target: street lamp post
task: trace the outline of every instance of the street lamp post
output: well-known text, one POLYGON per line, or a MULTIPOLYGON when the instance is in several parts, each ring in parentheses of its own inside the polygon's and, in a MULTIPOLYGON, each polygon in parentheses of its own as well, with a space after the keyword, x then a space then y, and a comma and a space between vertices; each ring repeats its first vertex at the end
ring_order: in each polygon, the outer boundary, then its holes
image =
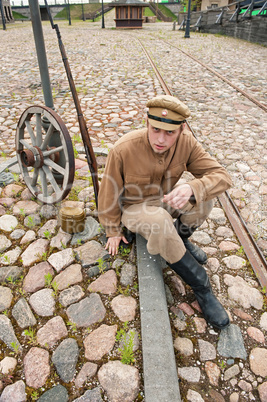
POLYGON ((0 0, 0 9, 2 18, 3 30, 6 30, 6 26, 5 19, 4 9, 2 4, 2 0, 0 0))
POLYGON ((69 0, 68 1, 68 13, 69 25, 71 25, 71 20, 70 5, 69 0))
POLYGON ((191 0, 188 0, 188 8, 187 21, 186 25, 185 36, 183 37, 187 38, 190 38, 190 21, 191 5, 191 0))
POLYGON ((102 1, 102 28, 105 28, 104 15, 104 7, 103 0, 102 1))
POLYGON ((83 0, 82 1, 82 17, 83 21, 85 21, 85 17, 84 10, 83 0))

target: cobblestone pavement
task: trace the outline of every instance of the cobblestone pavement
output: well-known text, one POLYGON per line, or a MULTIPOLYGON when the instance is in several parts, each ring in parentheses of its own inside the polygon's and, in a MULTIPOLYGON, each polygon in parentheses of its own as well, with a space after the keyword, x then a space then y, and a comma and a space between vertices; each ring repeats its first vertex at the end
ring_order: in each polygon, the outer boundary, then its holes
MULTIPOLYGON (((85 232, 73 236, 61 231, 57 223, 58 207, 44 207, 34 200, 18 174, 14 174, 15 182, 0 190, 0 336, 1 342, 0 365, 2 390, 0 401, 40 400, 49 401, 56 397, 61 401, 125 401, 144 400, 137 276, 134 246, 124 251, 114 260, 109 260, 103 246, 103 236, 95 214, 91 188, 88 184, 88 167, 84 157, 76 114, 54 32, 48 24, 43 23, 55 109, 65 122, 78 152, 74 185, 68 202, 85 207, 87 214, 85 232), (121 364, 122 358, 132 359, 118 349, 134 344, 135 361, 131 365, 121 364)), ((172 23, 145 24, 142 31, 116 31, 112 14, 106 17, 106 30, 100 29, 100 23, 59 23, 62 36, 93 145, 99 152, 98 158, 100 177, 105 161, 105 153, 121 135, 133 129, 144 126, 145 105, 148 98, 163 92, 137 40, 141 40, 156 62, 172 93, 188 104, 193 113, 189 123, 200 141, 230 172, 234 185, 230 192, 263 252, 267 249, 266 229, 267 165, 266 136, 267 126, 266 113, 202 67, 170 45, 174 45, 194 55, 266 105, 266 48, 230 38, 192 33, 190 40, 184 40, 182 32, 172 31, 172 23)), ((229 313, 232 323, 229 329, 219 333, 207 325, 199 312, 192 293, 168 268, 164 271, 182 399, 190 401, 267 401, 266 298, 220 205, 216 204, 211 215, 192 238, 206 250, 209 258, 206 267, 212 280, 214 290, 229 313)), ((0 163, 14 155, 16 125, 19 117, 26 107, 44 103, 30 23, 17 23, 0 33, 1 48, 0 85, 0 163)))

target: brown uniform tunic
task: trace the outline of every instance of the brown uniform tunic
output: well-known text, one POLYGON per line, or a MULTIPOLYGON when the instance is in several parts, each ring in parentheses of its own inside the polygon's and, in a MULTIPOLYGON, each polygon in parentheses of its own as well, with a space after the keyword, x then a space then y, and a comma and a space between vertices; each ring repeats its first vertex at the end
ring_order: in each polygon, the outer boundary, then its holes
MULTIPOLYGON (((212 199, 230 187, 231 183, 230 176, 222 166, 212 157, 203 148, 188 129, 184 129, 177 141, 169 150, 162 154, 155 153, 149 143, 147 129, 141 129, 126 134, 117 142, 109 153, 103 179, 101 183, 98 202, 98 210, 100 223, 104 226, 107 237, 122 235, 121 225, 123 211, 127 212, 131 210, 130 206, 137 205, 160 205, 161 198, 172 190, 184 171, 192 172, 194 179, 189 182, 196 200, 195 207, 199 208, 201 204, 212 199)), ((179 239, 183 254, 185 250, 179 236, 177 235, 179 239)), ((148 235, 140 230, 135 230, 142 234, 148 239, 148 235)), ((149 251, 153 251, 157 248, 152 245, 149 251)), ((123 219, 124 225, 128 219, 123 219)), ((135 214, 139 207, 135 207, 135 214)), ((166 252, 162 256, 166 259, 166 252)), ((133 225, 130 230, 134 229, 133 225)), ((177 258, 177 254, 173 258, 177 258)))

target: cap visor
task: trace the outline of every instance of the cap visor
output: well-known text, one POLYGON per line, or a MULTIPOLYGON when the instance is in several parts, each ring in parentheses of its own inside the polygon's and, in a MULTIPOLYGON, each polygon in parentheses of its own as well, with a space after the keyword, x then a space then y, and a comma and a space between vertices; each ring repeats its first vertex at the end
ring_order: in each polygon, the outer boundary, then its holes
POLYGON ((161 129, 168 131, 172 131, 178 129, 181 125, 182 124, 177 125, 171 124, 164 122, 158 121, 153 119, 149 119, 148 117, 148 121, 152 127, 153 127, 161 129))

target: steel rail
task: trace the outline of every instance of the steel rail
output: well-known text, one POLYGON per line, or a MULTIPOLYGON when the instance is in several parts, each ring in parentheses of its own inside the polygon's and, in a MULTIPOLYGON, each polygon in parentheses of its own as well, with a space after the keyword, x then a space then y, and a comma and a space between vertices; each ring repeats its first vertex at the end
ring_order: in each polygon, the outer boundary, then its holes
POLYGON ((245 91, 244 91, 236 85, 226 78, 204 63, 197 59, 197 58, 174 45, 170 43, 167 41, 163 40, 163 42, 167 43, 169 46, 173 47, 192 59, 196 62, 203 66, 206 69, 228 84, 236 90, 259 107, 266 112, 267 112, 267 106, 266 106, 260 102, 255 98, 245 91))
MULTIPOLYGON (((265 293, 267 292, 267 265, 266 260, 251 234, 247 226, 239 212, 234 202, 228 192, 229 191, 225 191, 224 193, 217 197, 224 210, 231 225, 240 242, 256 276, 258 279, 265 293)), ((142 43, 139 39, 138 40, 152 67, 160 83, 166 94, 171 95, 172 94, 151 57, 142 43)), ((193 130, 190 126, 188 122, 186 121, 188 127, 197 140, 197 137, 193 130)))

